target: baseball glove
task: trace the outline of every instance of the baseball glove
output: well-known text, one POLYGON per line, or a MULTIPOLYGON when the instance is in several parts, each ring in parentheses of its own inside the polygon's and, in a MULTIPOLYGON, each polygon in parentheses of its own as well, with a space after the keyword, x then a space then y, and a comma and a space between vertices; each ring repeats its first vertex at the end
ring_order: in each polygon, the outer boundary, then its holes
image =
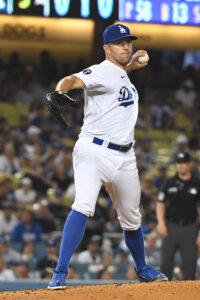
POLYGON ((69 125, 65 119, 63 115, 69 105, 71 106, 75 106, 76 105, 78 101, 70 97, 69 96, 68 94, 60 92, 61 91, 54 91, 46 94, 46 102, 49 110, 52 114, 64 127, 68 127, 69 125))

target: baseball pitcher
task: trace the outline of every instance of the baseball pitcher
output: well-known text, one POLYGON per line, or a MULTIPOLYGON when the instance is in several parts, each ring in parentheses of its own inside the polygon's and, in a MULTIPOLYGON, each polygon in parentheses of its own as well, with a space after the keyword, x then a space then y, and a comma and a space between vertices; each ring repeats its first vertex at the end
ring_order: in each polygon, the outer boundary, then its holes
POLYGON ((144 240, 141 225, 141 215, 139 211, 140 196, 141 192, 134 150, 134 129, 138 114, 138 94, 136 88, 130 81, 127 73, 147 66, 148 56, 145 50, 138 50, 132 57, 132 41, 138 38, 130 34, 129 28, 121 24, 116 24, 107 27, 103 34, 105 55, 106 59, 101 63, 90 67, 78 73, 63 78, 58 83, 55 91, 47 94, 47 104, 50 110, 62 124, 67 125, 61 111, 68 105, 74 105, 76 101, 68 96, 67 92, 73 89, 84 89, 84 120, 81 132, 73 150, 73 159, 75 190, 75 199, 70 213, 64 226, 58 264, 54 270, 53 277, 49 284, 48 289, 65 289, 65 280, 70 259, 83 237, 88 217, 93 216, 98 195, 102 184, 106 186, 117 211, 119 221, 124 233, 125 241, 134 259, 136 272, 140 280, 145 282, 156 281, 164 281, 168 280, 166 276, 145 263, 144 240), (144 58, 138 60, 139 56, 144 58))

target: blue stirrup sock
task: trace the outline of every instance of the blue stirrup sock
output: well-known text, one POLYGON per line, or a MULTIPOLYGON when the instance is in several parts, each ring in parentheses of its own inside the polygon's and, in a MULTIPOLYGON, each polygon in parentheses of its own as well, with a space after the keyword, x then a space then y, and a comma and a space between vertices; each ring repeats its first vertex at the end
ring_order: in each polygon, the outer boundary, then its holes
POLYGON ((141 225, 137 230, 132 231, 128 231, 124 230, 124 236, 126 244, 130 251, 134 260, 136 268, 136 271, 143 269, 146 265, 145 259, 144 240, 143 233, 141 225))
POLYGON ((68 216, 68 217, 65 223, 62 235, 61 247, 60 248, 59 259, 55 272, 62 272, 67 274, 69 262, 73 254, 81 241, 84 234, 87 221, 88 217, 85 215, 81 213, 74 210, 72 210, 68 216))

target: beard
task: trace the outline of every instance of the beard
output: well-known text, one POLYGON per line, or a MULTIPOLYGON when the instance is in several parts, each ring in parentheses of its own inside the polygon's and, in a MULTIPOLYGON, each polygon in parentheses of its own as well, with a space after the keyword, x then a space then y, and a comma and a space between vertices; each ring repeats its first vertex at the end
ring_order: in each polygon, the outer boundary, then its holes
POLYGON ((131 54, 128 58, 124 57, 120 57, 119 59, 115 59, 119 64, 123 66, 128 66, 126 65, 130 62, 131 56, 131 54))

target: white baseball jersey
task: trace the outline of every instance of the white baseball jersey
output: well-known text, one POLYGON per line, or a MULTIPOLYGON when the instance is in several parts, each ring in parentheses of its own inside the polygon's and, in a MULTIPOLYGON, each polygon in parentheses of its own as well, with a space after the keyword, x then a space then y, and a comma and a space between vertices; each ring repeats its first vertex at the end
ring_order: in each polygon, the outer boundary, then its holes
POLYGON ((81 134, 85 134, 93 136, 118 144, 127 144, 133 142, 134 138, 134 129, 138 114, 138 94, 135 87, 130 81, 125 71, 108 60, 104 60, 103 62, 97 65, 94 65, 74 75, 79 78, 85 83, 86 87, 84 91, 85 95, 84 116, 84 122, 81 130, 81 134))
POLYGON ((79 138, 75 145, 73 152, 73 161, 75 185, 75 200, 71 208, 88 216, 93 216, 95 210, 96 202, 102 183, 106 183, 109 188, 110 195, 118 213, 118 218, 122 228, 125 230, 137 230, 141 224, 141 215, 139 211, 140 193, 141 193, 135 156, 133 147, 125 153, 107 148, 107 142, 123 145, 131 143, 134 138, 134 128, 138 114, 138 95, 134 85, 132 85, 125 71, 106 59, 100 65, 94 65, 87 69, 79 73, 73 74, 84 82, 86 86, 85 91, 84 121, 79 138), (96 137, 104 140, 102 145, 95 144, 92 140, 96 137))

